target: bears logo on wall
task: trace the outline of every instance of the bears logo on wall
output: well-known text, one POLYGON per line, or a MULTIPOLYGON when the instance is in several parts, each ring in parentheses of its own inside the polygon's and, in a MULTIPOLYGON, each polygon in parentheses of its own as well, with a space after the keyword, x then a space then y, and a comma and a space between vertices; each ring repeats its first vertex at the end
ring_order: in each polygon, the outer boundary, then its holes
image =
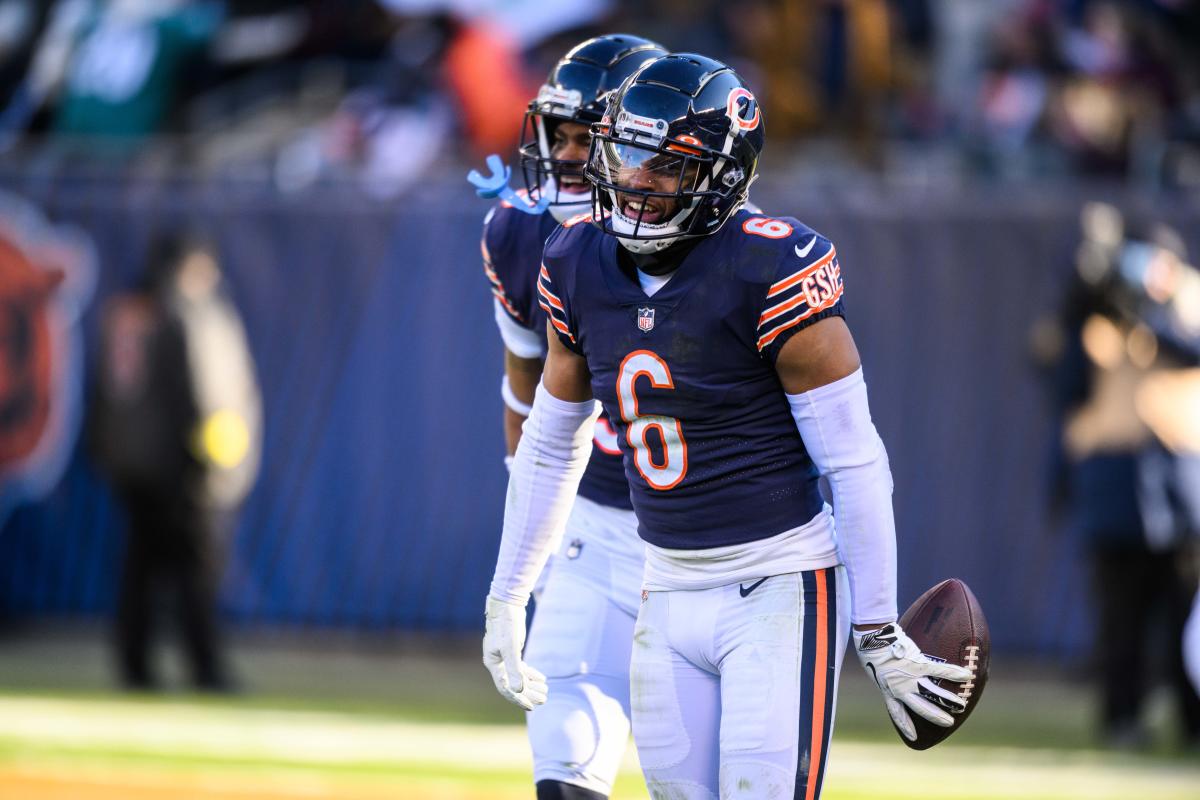
POLYGON ((82 414, 83 355, 80 319, 94 293, 96 278, 95 254, 89 238, 77 230, 51 225, 39 211, 24 200, 0 192, 0 525, 18 503, 41 498, 58 482, 68 462, 79 431, 82 414))

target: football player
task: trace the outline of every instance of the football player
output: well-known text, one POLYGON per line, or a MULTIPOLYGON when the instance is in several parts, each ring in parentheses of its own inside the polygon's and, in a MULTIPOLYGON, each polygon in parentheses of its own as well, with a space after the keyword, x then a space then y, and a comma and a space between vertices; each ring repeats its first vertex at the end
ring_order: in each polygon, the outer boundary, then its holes
POLYGON ((833 244, 794 218, 762 216, 743 208, 764 140, 763 113, 752 93, 729 67, 702 56, 674 53, 644 65, 615 94, 594 133, 585 173, 592 185, 593 210, 560 226, 546 242, 537 293, 552 326, 548 357, 511 471, 500 554, 489 597, 485 647, 503 666, 502 694, 518 702, 537 703, 542 689, 519 655, 525 603, 588 459, 595 397, 601 401, 618 434, 646 553, 641 607, 635 631, 631 670, 633 733, 650 792, 654 798, 819 797, 829 745, 841 658, 852 628, 855 649, 902 733, 915 740, 912 712, 946 727, 964 703, 938 680, 966 681, 967 669, 928 660, 897 623, 892 485, 885 449, 871 420, 859 357, 842 313, 843 276, 833 244), (820 475, 832 487, 832 511, 817 490, 820 475))
MULTIPOLYGON (((644 556, 615 434, 603 415, 595 425, 593 453, 582 478, 566 530, 563 548, 540 593, 525 660, 547 678, 550 699, 543 705, 521 702, 528 711, 528 732, 534 757, 534 777, 538 800, 557 798, 596 798, 607 797, 629 738, 629 661, 644 556)), ((606 35, 582 42, 557 63, 528 109, 520 147, 520 161, 527 189, 519 199, 528 199, 532 207, 547 203, 545 212, 536 215, 505 201, 492 209, 485 220, 482 247, 484 266, 495 300, 495 319, 505 346, 505 374, 502 385, 508 452, 514 453, 540 377, 546 349, 546 316, 536 300, 543 242, 559 222, 590 208, 590 188, 582 175, 590 142, 589 126, 600 120, 609 93, 644 63, 666 53, 655 43, 634 36, 606 35)), ((499 675, 499 665, 493 661, 488 667, 499 675)))

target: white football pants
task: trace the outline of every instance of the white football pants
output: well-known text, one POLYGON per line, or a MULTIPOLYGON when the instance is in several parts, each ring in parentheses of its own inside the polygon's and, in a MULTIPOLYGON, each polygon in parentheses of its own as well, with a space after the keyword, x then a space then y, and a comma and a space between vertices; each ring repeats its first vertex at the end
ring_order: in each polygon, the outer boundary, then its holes
POLYGON ((838 566, 698 591, 647 592, 637 623, 631 665, 632 718, 634 738, 652 799, 675 800, 790 798, 818 799, 833 726, 840 669, 850 629, 850 595, 844 567, 838 566))
POLYGON ((528 715, 527 730, 533 753, 535 782, 556 780, 608 795, 629 740, 629 665, 634 626, 640 595, 644 550, 633 511, 610 508, 578 496, 569 518, 564 538, 536 606, 524 660, 547 676, 548 700, 528 715))

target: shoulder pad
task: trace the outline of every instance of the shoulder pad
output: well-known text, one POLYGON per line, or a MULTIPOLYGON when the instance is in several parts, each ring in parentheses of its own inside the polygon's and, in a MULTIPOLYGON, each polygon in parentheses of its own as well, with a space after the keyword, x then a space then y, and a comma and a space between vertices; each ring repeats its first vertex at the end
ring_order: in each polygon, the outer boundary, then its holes
POLYGON ((591 220, 591 213, 574 216, 557 226, 547 239, 545 243, 544 258, 559 258, 569 255, 571 248, 577 247, 594 236, 604 236, 593 225, 581 225, 580 222, 591 220))
POLYGON ((744 209, 729 222, 734 229, 731 242, 736 252, 737 275, 744 281, 757 284, 770 284, 807 262, 813 256, 821 255, 823 239, 814 239, 815 232, 794 218, 769 216, 744 209))
POLYGON ((787 331, 794 332, 836 305, 842 298, 843 284, 835 247, 829 240, 796 220, 789 218, 750 217, 743 224, 751 236, 766 236, 775 246, 770 260, 772 269, 765 290, 765 297, 758 323, 758 347, 761 352, 787 331), (755 233, 761 229, 766 233, 755 233))
POLYGON ((773 283, 830 256, 834 250, 833 244, 826 238, 794 218, 788 217, 772 217, 760 214, 747 214, 734 219, 740 230, 740 246, 748 250, 764 269, 759 273, 765 282, 773 283))
POLYGON ((507 210, 500 203, 491 207, 484 218, 483 223, 482 245, 485 251, 484 256, 487 261, 492 261, 489 250, 499 250, 509 238, 510 234, 511 221, 514 214, 510 206, 507 210))

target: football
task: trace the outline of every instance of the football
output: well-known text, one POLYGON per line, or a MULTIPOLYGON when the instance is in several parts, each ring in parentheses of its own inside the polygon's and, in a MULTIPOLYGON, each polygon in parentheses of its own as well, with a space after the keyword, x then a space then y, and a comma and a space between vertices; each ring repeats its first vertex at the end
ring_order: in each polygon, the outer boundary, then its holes
POLYGON ((940 680, 934 682, 957 693, 966 703, 966 710, 954 717, 954 726, 946 728, 935 725, 915 714, 911 714, 917 735, 916 741, 910 741, 901 734, 900 739, 912 749, 925 750, 941 742, 961 727, 977 706, 987 682, 990 657, 990 638, 987 623, 980 605, 968 586, 961 580, 952 578, 941 582, 922 594, 902 615, 899 625, 927 656, 966 667, 974 673, 972 680, 961 684, 940 680))

